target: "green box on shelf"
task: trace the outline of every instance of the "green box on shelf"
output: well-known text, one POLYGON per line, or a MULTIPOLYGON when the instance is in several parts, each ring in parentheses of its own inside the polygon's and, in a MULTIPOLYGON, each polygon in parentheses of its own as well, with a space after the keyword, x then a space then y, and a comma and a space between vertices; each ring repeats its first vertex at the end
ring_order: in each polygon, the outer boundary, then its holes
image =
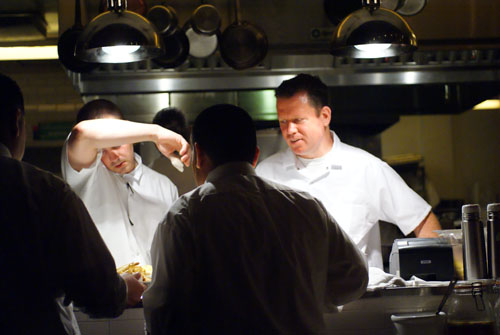
POLYGON ((37 125, 33 127, 33 140, 65 140, 72 128, 74 124, 73 122, 42 122, 37 125))

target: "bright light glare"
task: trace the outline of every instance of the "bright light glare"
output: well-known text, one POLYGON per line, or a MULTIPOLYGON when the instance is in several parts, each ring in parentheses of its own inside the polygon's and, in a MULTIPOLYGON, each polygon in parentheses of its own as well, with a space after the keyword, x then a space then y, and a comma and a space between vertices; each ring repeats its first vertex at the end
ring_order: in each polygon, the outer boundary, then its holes
POLYGON ((498 99, 489 99, 491 100, 486 100, 480 103, 473 107, 473 110, 485 110, 496 109, 500 109, 500 100, 498 99))
POLYGON ((365 44, 355 45, 355 48, 361 51, 370 52, 375 52, 382 51, 387 49, 392 45, 389 43, 372 43, 370 44, 365 44))
POLYGON ((40 46, 18 47, 0 47, 0 61, 17 60, 35 60, 54 59, 58 59, 57 45, 51 46, 40 46))
POLYGON ((104 52, 110 55, 130 54, 138 50, 141 47, 138 45, 133 45, 131 46, 120 46, 104 47, 102 48, 103 52, 104 52))

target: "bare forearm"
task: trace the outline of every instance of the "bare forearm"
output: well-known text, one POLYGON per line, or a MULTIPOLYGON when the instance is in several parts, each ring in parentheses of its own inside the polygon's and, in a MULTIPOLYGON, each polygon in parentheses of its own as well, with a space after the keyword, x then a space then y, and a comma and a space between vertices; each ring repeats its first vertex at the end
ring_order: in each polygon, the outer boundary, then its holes
POLYGON ((123 120, 113 119, 95 119, 80 122, 74 127, 70 140, 70 144, 78 142, 95 149, 99 149, 146 141, 155 141, 160 128, 158 125, 144 123, 140 123, 123 120))
POLYGON ((414 231, 416 237, 419 237, 423 238, 428 237, 438 237, 438 233, 434 232, 436 230, 440 230, 442 229, 440 224, 436 216, 431 211, 427 216, 419 225, 414 231))
POLYGON ((89 166, 96 160, 98 149, 108 148, 140 142, 151 141, 155 143, 162 154, 169 156, 172 152, 176 151, 180 152, 181 160, 185 165, 189 165, 190 157, 190 149, 189 145, 182 136, 158 125, 153 124, 133 122, 124 120, 114 119, 95 119, 79 122, 73 129, 67 144, 69 162, 74 169, 79 170, 89 166))

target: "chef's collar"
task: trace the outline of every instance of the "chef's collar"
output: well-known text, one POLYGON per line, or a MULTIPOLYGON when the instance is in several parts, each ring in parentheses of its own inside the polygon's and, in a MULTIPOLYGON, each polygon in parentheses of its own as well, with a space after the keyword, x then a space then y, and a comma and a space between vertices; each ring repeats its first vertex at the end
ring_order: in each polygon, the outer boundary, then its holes
POLYGON ((10 151, 4 144, 0 142, 0 156, 12 158, 11 152, 10 151))
POLYGON ((247 162, 241 161, 236 162, 232 162, 221 165, 217 167, 208 173, 206 180, 206 182, 213 182, 229 175, 235 175, 239 174, 244 175, 256 175, 255 171, 251 164, 247 162))
POLYGON ((136 162, 136 167, 131 172, 122 175, 118 174, 119 175, 128 183, 135 183, 139 184, 143 174, 143 170, 142 159, 137 153, 134 153, 134 157, 136 162))
MULTIPOLYGON (((296 169, 300 169, 304 168, 304 165, 293 152, 288 146, 285 155, 283 165, 286 170, 296 169)), ((330 131, 333 138, 333 144, 331 149, 327 154, 331 159, 335 153, 338 153, 341 149, 342 143, 337 135, 331 130, 330 131)), ((343 167, 340 165, 335 165, 334 169, 340 169, 343 167)))

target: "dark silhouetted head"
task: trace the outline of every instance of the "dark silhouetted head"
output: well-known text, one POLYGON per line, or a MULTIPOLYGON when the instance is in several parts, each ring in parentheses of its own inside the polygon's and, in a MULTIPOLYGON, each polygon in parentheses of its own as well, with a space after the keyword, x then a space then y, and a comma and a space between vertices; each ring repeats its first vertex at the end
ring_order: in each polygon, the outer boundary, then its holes
POLYGON ((189 142, 189 129, 187 123, 186 118, 183 112, 177 108, 171 107, 167 107, 157 112, 152 121, 153 124, 156 124, 175 132, 181 135, 189 142))
POLYGON ((243 161, 248 162, 252 165, 256 151, 256 130, 252 119, 244 109, 230 104, 217 104, 206 109, 199 114, 194 122, 192 133, 192 142, 197 144, 203 149, 213 162, 215 166, 230 162, 243 161))

